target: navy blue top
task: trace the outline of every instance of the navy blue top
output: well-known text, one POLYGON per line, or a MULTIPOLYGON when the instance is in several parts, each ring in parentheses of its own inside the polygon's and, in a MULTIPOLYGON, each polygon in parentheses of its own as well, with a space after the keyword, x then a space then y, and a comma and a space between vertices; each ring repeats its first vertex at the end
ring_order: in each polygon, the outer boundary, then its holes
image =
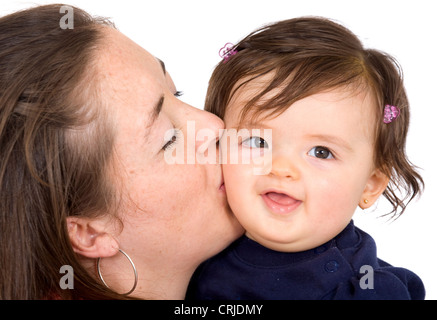
POLYGON ((314 249, 295 253, 280 252, 271 250, 244 236, 240 238, 219 254, 203 263, 196 271, 188 288, 186 299, 205 300, 219 299, 230 300, 258 300, 291 299, 295 300, 322 299, 424 299, 425 291, 422 281, 417 275, 407 269, 394 267, 376 257, 376 244, 368 234, 356 227, 352 222, 334 239, 314 249))

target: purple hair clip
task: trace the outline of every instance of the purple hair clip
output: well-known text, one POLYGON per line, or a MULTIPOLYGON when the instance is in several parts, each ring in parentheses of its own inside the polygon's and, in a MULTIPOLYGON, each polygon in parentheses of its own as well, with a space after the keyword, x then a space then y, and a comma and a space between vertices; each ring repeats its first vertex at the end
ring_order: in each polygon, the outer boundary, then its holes
POLYGON ((219 51, 219 55, 222 59, 223 57, 224 62, 227 62, 231 57, 237 53, 237 51, 232 43, 226 43, 219 51))
POLYGON ((386 104, 384 110, 384 117, 383 121, 387 124, 392 122, 393 121, 399 116, 400 112, 399 108, 395 106, 390 105, 386 104))

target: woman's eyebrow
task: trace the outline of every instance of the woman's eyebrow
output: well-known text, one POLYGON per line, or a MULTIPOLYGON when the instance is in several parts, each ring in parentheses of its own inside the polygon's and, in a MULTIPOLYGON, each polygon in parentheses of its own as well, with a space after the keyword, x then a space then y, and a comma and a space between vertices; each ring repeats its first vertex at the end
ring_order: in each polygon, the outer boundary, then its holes
POLYGON ((166 69, 165 64, 161 59, 157 58, 156 59, 160 62, 164 75, 166 74, 166 69))
POLYGON ((158 117, 162 109, 164 102, 164 96, 163 94, 155 105, 152 112, 150 117, 149 124, 147 127, 148 128, 152 127, 154 123, 158 117))
MULTIPOLYGON (((157 118, 158 118, 163 106, 164 102, 164 95, 162 95, 157 102, 154 107, 150 115, 149 119, 150 119, 148 124, 146 127, 146 138, 149 134, 150 130, 157 118)), ((165 76, 166 72, 165 63, 160 59, 156 57, 155 57, 159 62, 162 68, 164 74, 165 76)))
POLYGON ((149 138, 150 131, 159 115, 162 109, 164 102, 164 96, 163 94, 155 105, 149 117, 149 119, 148 124, 147 124, 145 133, 146 141, 148 141, 148 136, 149 138))
POLYGON ((153 123, 159 115, 162 109, 164 101, 164 95, 162 95, 159 100, 156 104, 153 110, 152 115, 151 121, 153 125, 153 123))

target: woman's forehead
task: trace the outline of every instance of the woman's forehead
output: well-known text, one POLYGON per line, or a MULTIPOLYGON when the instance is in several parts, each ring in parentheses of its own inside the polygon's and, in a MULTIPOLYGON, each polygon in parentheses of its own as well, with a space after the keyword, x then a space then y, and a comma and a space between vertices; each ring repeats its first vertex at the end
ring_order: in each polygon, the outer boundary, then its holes
POLYGON ((163 62, 155 57, 147 51, 117 30, 106 28, 104 41, 97 55, 97 70, 100 75, 102 94, 104 99, 107 98, 110 105, 114 101, 118 103, 142 104, 150 100, 156 100, 155 95, 161 95, 161 89, 166 83, 166 77, 164 71, 165 66, 163 62))

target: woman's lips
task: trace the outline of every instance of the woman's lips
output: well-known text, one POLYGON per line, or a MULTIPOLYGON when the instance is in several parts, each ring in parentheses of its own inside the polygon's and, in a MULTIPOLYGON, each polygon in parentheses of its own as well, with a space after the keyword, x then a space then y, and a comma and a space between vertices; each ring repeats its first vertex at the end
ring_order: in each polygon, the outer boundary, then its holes
POLYGON ((261 195, 261 196, 268 208, 273 212, 279 214, 287 214, 291 212, 297 208, 303 201, 297 200, 286 194, 278 192, 267 192, 261 195))
POLYGON ((225 186, 225 185, 226 184, 222 183, 219 188, 219 190, 225 192, 226 191, 225 186))
POLYGON ((225 190, 224 180, 223 173, 221 176, 219 188, 219 191, 224 192, 225 192, 226 188, 225 190))

